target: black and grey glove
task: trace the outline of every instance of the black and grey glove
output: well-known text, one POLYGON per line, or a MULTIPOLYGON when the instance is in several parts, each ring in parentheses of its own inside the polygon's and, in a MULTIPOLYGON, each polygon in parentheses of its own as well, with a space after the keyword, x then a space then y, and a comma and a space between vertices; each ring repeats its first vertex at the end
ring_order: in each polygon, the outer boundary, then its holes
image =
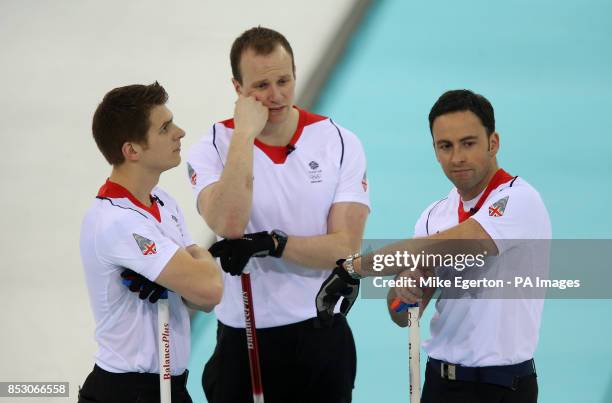
POLYGON ((325 280, 316 296, 316 301, 317 316, 321 324, 325 326, 331 326, 333 322, 334 309, 339 299, 343 296, 343 300, 340 307, 340 313, 345 316, 347 315, 359 294, 360 280, 352 278, 343 267, 345 259, 341 259, 336 262, 336 266, 329 277, 325 280))
POLYGON ((272 235, 265 231, 256 233, 246 234, 241 238, 237 239, 224 239, 215 243, 209 248, 209 252, 215 257, 219 257, 221 262, 221 266, 224 271, 232 275, 240 275, 251 257, 263 257, 275 254, 276 250, 275 243, 272 235))
POLYGON ((151 303, 155 303, 160 299, 164 299, 168 298, 168 289, 150 280, 140 274, 130 269, 125 269, 121 274, 123 284, 127 286, 132 292, 139 292, 139 299, 148 299, 151 303))

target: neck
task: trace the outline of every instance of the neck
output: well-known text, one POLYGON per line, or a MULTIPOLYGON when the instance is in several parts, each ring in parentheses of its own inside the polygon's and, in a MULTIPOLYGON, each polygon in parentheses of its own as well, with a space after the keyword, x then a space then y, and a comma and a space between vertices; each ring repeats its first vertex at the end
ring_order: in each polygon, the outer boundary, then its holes
POLYGON ((277 124, 267 123, 261 133, 257 138, 264 143, 273 146, 284 146, 288 144, 296 131, 299 119, 299 111, 295 108, 292 107, 289 112, 287 119, 283 122, 277 124))
POLYGON ((477 196, 484 191, 499 168, 496 162, 492 164, 490 169, 480 182, 479 181, 476 185, 469 189, 458 189, 458 192, 463 200, 468 201, 473 199, 477 196))
POLYGON ((126 166, 130 163, 126 162, 119 166, 113 167, 109 180, 122 186, 128 190, 134 197, 146 206, 150 206, 151 204, 150 196, 152 189, 156 186, 159 181, 160 173, 156 174, 144 171, 143 169, 137 166, 126 166))

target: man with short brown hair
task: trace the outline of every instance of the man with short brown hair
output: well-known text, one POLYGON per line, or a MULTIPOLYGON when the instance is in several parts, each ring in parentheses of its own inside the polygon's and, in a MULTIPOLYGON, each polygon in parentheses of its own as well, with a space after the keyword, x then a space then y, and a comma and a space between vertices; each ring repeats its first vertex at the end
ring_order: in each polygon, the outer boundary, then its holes
POLYGON ((234 117, 215 124, 207 135, 190 150, 188 161, 189 177, 193 186, 199 212, 213 231, 220 237, 229 238, 224 243, 233 252, 221 260, 226 291, 215 311, 219 321, 216 351, 206 365, 203 376, 203 386, 209 402, 251 402, 251 390, 240 278, 245 265, 232 262, 244 262, 256 251, 267 256, 251 259, 245 268, 250 271, 265 402, 350 402, 356 371, 356 352, 351 330, 343 316, 337 313, 333 327, 316 327, 315 295, 337 258, 359 247, 369 209, 365 156, 361 144, 355 135, 329 119, 294 106, 295 66, 292 49, 283 35, 271 29, 256 27, 245 32, 234 42, 230 57, 233 74, 232 83, 237 95, 234 117), (245 250, 232 240, 243 236, 248 232, 260 250, 245 250))
POLYGON ((113 403, 160 402, 160 373, 157 324, 157 306, 153 302, 167 294, 169 309, 169 348, 172 402, 192 402, 186 387, 190 342, 190 324, 185 302, 189 301, 200 309, 209 310, 220 301, 223 287, 219 269, 209 253, 191 240, 181 211, 174 199, 157 186, 161 173, 178 165, 181 159, 180 148, 185 132, 175 124, 172 113, 165 104, 169 96, 158 82, 150 85, 133 85, 117 88, 107 93, 97 108, 93 120, 93 135, 100 150, 112 167, 111 175, 102 186, 84 218, 81 229, 80 249, 90 301, 96 324, 95 338, 98 345, 94 367, 79 393, 79 403, 98 402, 113 403), (131 290, 122 283, 124 279, 130 281, 131 290))

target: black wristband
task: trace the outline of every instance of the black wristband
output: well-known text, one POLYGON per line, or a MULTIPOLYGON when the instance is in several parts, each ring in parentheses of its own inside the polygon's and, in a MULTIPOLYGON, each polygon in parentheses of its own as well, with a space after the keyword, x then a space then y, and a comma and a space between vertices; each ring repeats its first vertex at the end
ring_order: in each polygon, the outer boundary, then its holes
POLYGON ((280 230, 276 229, 271 231, 270 235, 277 241, 277 245, 275 249, 273 254, 270 255, 277 258, 281 257, 283 253, 288 239, 288 235, 284 232, 280 230))

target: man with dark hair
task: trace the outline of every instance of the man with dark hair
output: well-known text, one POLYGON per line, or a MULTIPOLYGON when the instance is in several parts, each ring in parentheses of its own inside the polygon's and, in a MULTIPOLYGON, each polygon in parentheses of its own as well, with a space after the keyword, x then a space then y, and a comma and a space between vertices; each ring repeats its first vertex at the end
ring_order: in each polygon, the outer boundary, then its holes
MULTIPOLYGON (((436 157, 448 179, 455 185, 448 196, 431 204, 421 215, 415 226, 415 238, 399 242, 363 256, 351 257, 341 261, 318 294, 317 308, 322 316, 331 310, 347 288, 358 282, 361 276, 397 275, 396 280, 404 281, 407 286, 391 288, 388 295, 389 305, 396 297, 406 303, 420 302, 421 313, 435 290, 424 279, 484 278, 499 279, 517 275, 539 273, 548 266, 547 241, 552 237, 548 213, 537 191, 523 179, 509 174, 498 167, 496 156, 499 149, 499 135, 495 130, 493 107, 484 97, 467 90, 455 90, 444 93, 434 105, 429 116, 430 127, 436 157), (423 260, 409 268, 401 261, 389 261, 382 269, 373 265, 375 255, 393 255, 398 252, 421 256, 423 260), (480 255, 484 264, 467 269, 462 265, 468 255, 476 258, 480 255), (447 266, 436 262, 435 256, 452 256, 452 263, 447 266)), ((431 338, 422 344, 429 357, 421 402, 434 403, 483 402, 536 403, 538 390, 533 356, 537 344, 543 301, 532 294, 525 299, 525 291, 515 290, 503 295, 501 289, 476 288, 469 291, 450 287, 442 289, 435 306, 436 312, 431 322, 431 338)), ((399 326, 408 326, 407 312, 399 313, 389 307, 390 316, 399 326)))
POLYGON ((358 137, 328 118, 311 113, 294 106, 295 74, 293 51, 284 36, 273 30, 257 26, 245 32, 233 44, 230 57, 233 75, 232 81, 237 97, 233 118, 214 124, 209 133, 190 150, 188 161, 189 178, 193 186, 199 212, 212 230, 220 237, 225 253, 221 260, 224 276, 225 293, 221 302, 215 309, 218 319, 217 348, 204 369, 203 386, 209 402, 251 402, 251 389, 240 278, 246 261, 254 254, 268 256, 251 259, 245 268, 250 271, 265 402, 350 402, 356 371, 355 346, 351 331, 344 317, 337 313, 332 327, 317 327, 316 312, 312 303, 318 290, 337 258, 359 247, 369 209, 365 156, 358 137), (249 232, 248 243, 241 238, 249 232))
POLYGON ((222 285, 220 270, 209 253, 193 243, 188 233, 182 213, 174 199, 157 186, 161 173, 180 164, 180 141, 186 133, 174 123, 172 114, 165 104, 168 97, 163 87, 157 83, 150 85, 132 85, 113 89, 105 96, 95 112, 92 127, 95 140, 100 150, 112 167, 111 175, 100 189, 82 224, 80 246, 85 275, 96 326, 95 336, 98 347, 93 371, 89 374, 79 394, 79 402, 160 402, 157 306, 142 299, 154 302, 159 298, 168 298, 170 313, 170 371, 173 402, 191 402, 186 386, 188 361, 190 352, 190 327, 186 301, 195 307, 209 310, 221 299, 222 285), (130 289, 122 284, 122 278, 128 282, 130 289))
POLYGON ((433 137, 433 124, 436 118, 449 113, 463 111, 469 111, 476 115, 485 129, 487 136, 492 135, 495 131, 495 120, 493 107, 489 101, 484 97, 469 90, 454 90, 445 92, 433 106, 428 117, 429 121, 430 132, 433 137))
POLYGON ((243 78, 240 63, 244 52, 251 49, 258 55, 269 55, 275 50, 277 46, 281 46, 290 58, 293 75, 295 79, 295 65, 292 48, 290 44, 284 36, 278 32, 270 29, 257 27, 246 31, 234 41, 230 53, 230 61, 233 77, 238 83, 242 84, 243 78))

